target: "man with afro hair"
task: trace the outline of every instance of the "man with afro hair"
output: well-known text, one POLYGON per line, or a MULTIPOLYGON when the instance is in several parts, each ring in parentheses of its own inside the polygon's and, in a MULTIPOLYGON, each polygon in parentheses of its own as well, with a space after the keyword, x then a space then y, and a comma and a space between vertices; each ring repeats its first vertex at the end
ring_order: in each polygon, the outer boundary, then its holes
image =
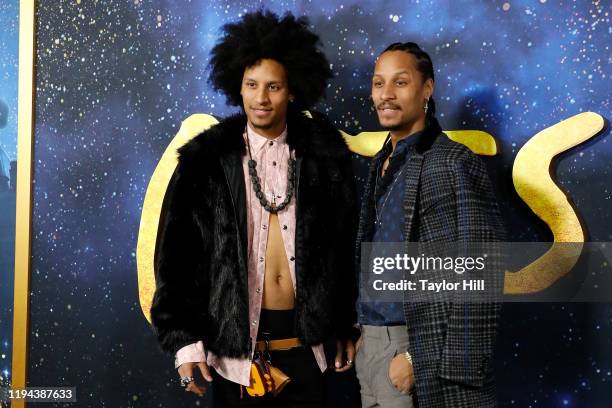
POLYGON ((230 104, 242 107, 241 113, 225 119, 179 148, 179 161, 164 200, 164 214, 159 233, 156 268, 156 290, 151 311, 152 321, 162 349, 176 356, 175 364, 186 390, 202 395, 206 389, 192 378, 196 366, 207 381, 212 381, 215 407, 249 406, 318 407, 323 406, 323 373, 327 367, 322 342, 335 338, 337 349, 335 371, 347 371, 353 364, 354 348, 349 338, 355 317, 356 288, 353 258, 358 214, 350 153, 340 133, 319 113, 305 114, 323 95, 332 73, 318 38, 308 27, 308 20, 288 14, 281 18, 270 12, 247 13, 239 22, 224 25, 222 37, 212 50, 210 81, 214 88, 223 92, 230 104), (251 363, 258 352, 272 359, 270 363, 291 378, 289 384, 277 395, 252 396, 247 388, 251 383, 251 363))

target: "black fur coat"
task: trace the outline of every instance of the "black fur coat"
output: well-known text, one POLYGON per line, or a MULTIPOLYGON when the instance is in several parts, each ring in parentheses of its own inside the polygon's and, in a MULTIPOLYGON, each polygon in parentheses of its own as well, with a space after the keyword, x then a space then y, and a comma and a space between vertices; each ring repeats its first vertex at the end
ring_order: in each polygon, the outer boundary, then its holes
MULTIPOLYGON (((226 119, 196 137, 179 149, 179 162, 165 196, 156 249, 156 289, 151 310, 152 322, 163 350, 172 353, 192 342, 202 340, 206 348, 219 356, 238 357, 250 353, 248 310, 246 188, 253 188, 243 175, 242 158, 246 151, 242 135, 246 124, 246 116, 237 115, 226 119)), ((358 216, 354 179, 350 153, 341 135, 326 119, 317 114, 312 119, 290 110, 287 122, 288 130, 287 143, 296 153, 296 236, 295 241, 296 297, 296 333, 305 345, 319 344, 330 336, 347 337, 355 320, 354 306, 357 293, 354 268, 354 246, 358 216)))

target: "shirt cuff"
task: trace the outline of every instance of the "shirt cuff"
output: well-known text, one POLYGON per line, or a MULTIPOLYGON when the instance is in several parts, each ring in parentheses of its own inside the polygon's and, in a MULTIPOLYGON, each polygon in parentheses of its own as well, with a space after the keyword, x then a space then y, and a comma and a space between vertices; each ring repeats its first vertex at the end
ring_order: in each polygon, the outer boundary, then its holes
POLYGON ((177 368, 181 365, 185 363, 192 362, 206 362, 206 356, 204 346, 202 341, 198 341, 197 343, 193 343, 183 347, 177 351, 175 358, 175 368, 177 368))

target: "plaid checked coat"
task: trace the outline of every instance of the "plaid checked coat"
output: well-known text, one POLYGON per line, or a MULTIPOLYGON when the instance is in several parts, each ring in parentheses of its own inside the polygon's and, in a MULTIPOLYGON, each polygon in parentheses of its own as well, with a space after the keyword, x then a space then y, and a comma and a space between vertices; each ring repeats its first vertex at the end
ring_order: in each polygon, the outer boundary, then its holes
MULTIPOLYGON (((500 307, 499 303, 462 303, 446 300, 434 303, 412 302, 405 298, 404 308, 416 381, 416 392, 419 408, 496 407, 496 401, 492 359, 500 307)), ((404 235, 414 242, 493 242, 504 240, 504 228, 484 163, 464 145, 452 141, 443 133, 437 121, 432 119, 421 142, 407 160, 404 172, 406 180, 404 202, 405 218, 404 235)), ((374 218, 374 185, 376 181, 376 171, 385 159, 383 148, 372 160, 363 198, 357 241, 357 266, 360 267, 361 243, 369 241, 372 237, 374 218)))

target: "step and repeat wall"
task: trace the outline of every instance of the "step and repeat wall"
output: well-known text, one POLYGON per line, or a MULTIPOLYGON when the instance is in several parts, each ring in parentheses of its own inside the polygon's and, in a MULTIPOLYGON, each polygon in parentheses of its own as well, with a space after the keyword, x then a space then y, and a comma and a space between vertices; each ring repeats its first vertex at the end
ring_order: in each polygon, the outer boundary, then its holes
MULTIPOLYGON (((161 353, 142 308, 138 281, 137 244, 145 194, 155 167, 185 118, 200 112, 222 118, 235 111, 207 83, 209 53, 219 35, 221 26, 265 4, 242 1, 78 1, 37 2, 36 85, 28 386, 76 386, 79 407, 150 407, 211 406, 207 397, 200 399, 180 389, 172 358, 161 353)), ((325 112, 339 128, 351 134, 380 130, 369 99, 371 74, 376 56, 391 42, 416 41, 431 55, 436 71, 435 97, 440 125, 447 130, 482 130, 496 138, 500 153, 486 159, 512 241, 552 241, 553 233, 518 195, 511 175, 515 158, 522 146, 540 131, 583 112, 591 111, 610 120, 610 4, 602 1, 368 1, 265 1, 271 11, 308 16, 336 73, 318 110, 325 112)), ((612 405, 612 306, 605 304, 546 304, 506 304, 501 327, 496 362, 501 407, 547 406, 600 407, 612 405)), ((589 241, 611 241, 612 185, 608 171, 612 153, 607 127, 583 143, 564 151, 550 166, 551 174, 572 203, 589 241)), ((349 375, 327 379, 338 386, 331 398, 335 407, 358 401, 349 375)), ((354 155, 361 185, 368 158, 354 155)))

